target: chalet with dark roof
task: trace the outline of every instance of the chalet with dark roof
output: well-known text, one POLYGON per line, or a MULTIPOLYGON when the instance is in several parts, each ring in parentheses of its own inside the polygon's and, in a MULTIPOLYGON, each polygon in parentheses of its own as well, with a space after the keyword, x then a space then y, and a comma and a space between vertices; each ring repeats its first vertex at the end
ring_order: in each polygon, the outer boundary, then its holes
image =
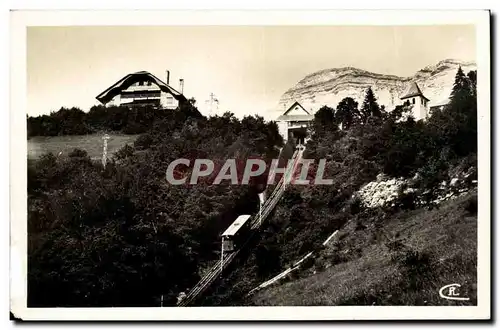
POLYGON ((164 109, 175 109, 184 102, 188 102, 186 98, 183 94, 183 78, 179 82, 179 92, 169 85, 169 80, 170 72, 166 70, 166 83, 154 75, 146 71, 140 71, 127 75, 109 87, 98 95, 96 99, 106 106, 126 106, 133 107, 149 105, 157 106, 164 109))

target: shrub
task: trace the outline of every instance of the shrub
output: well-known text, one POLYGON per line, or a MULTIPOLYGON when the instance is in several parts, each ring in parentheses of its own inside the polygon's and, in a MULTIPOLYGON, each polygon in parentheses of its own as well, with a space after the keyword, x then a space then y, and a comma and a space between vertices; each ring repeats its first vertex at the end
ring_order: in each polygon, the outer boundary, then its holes
POLYGON ((68 154, 69 157, 76 158, 78 157, 83 158, 88 157, 88 155, 87 151, 80 149, 76 148, 68 154))
POLYGON ((464 208, 468 213, 468 214, 472 216, 477 214, 478 207, 477 203, 478 203, 477 199, 477 195, 473 196, 472 196, 465 201, 464 204, 464 208))
POLYGON ((352 215, 355 215, 361 212, 362 208, 362 202, 360 198, 356 197, 355 197, 351 199, 348 205, 349 205, 349 210, 352 215))
POLYGON ((432 270, 431 262, 432 258, 430 254, 425 252, 421 252, 412 250, 409 250, 404 253, 400 259, 400 265, 402 269, 402 275, 407 281, 407 285, 410 290, 415 290, 423 288, 426 285, 432 270))
POLYGON ((122 160, 133 155, 135 149, 131 146, 132 145, 127 144, 126 145, 113 154, 113 158, 117 160, 122 160))

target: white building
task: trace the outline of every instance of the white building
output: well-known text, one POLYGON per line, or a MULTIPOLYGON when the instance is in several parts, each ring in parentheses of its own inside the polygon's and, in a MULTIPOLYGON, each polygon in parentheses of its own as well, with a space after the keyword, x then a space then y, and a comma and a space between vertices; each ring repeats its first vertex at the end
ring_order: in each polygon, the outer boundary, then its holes
POLYGON ((281 115, 276 119, 280 133, 284 139, 285 143, 289 138, 294 138, 294 131, 303 130, 308 128, 311 124, 314 119, 314 114, 311 112, 306 110, 301 104, 296 101, 281 115))
POLYGON ((107 106, 128 106, 133 107, 137 106, 152 105, 165 109, 176 109, 182 103, 188 101, 183 94, 183 79, 179 80, 179 92, 169 85, 170 72, 166 70, 166 83, 147 71, 140 71, 138 72, 129 74, 124 77, 101 93, 96 97, 101 103, 107 106))
MULTIPOLYGON (((298 102, 296 101, 288 108, 276 119, 280 133, 286 142, 289 139, 294 137, 294 132, 300 129, 308 129, 314 120, 314 112, 311 110, 307 110, 298 102)), ((406 92, 401 98, 402 102, 410 106, 413 117, 417 120, 426 119, 430 116, 429 105, 429 99, 425 97, 416 82, 412 82, 406 92)), ((338 127, 342 130, 341 126, 338 127)))
POLYGON ((407 91, 401 98, 404 104, 410 105, 412 111, 413 117, 417 120, 424 119, 428 118, 429 114, 429 99, 424 96, 416 82, 412 82, 407 91))

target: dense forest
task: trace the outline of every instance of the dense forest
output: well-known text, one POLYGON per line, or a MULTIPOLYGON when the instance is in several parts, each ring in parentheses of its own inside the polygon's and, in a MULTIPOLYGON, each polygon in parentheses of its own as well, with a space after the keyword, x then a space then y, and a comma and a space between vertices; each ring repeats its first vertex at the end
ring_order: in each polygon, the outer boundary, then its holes
MULTIPOLYGON (((164 172, 171 161, 178 158, 205 158, 223 161, 228 158, 245 159, 252 157, 267 159, 276 158, 283 141, 274 122, 266 122, 259 116, 249 116, 239 120, 231 114, 204 118, 192 104, 185 108, 151 115, 133 111, 120 115, 93 108, 87 113, 69 109, 41 118, 28 118, 29 135, 83 134, 103 129, 142 134, 135 142, 116 153, 106 167, 91 161, 84 151, 76 150, 65 158, 47 154, 28 165, 28 306, 159 306, 162 295, 165 306, 175 304, 178 293, 192 287, 219 253, 219 235, 239 214, 256 212, 258 205, 257 193, 262 187, 224 184, 168 185, 164 172)), ((334 178, 331 186, 293 186, 287 190, 269 222, 249 250, 242 254, 238 266, 213 289, 202 304, 246 304, 244 296, 254 285, 316 246, 317 242, 350 219, 365 211, 352 196, 355 191, 381 173, 394 177, 418 177, 419 191, 431 202, 436 185, 450 175, 450 169, 460 166, 476 166, 477 140, 476 72, 465 74, 459 68, 448 106, 425 121, 416 121, 409 115, 410 107, 402 106, 387 112, 369 88, 361 108, 353 99, 346 98, 334 109, 324 106, 316 114, 304 158, 327 160, 325 177, 334 178)), ((413 208, 416 203, 405 197, 395 208, 413 208)))

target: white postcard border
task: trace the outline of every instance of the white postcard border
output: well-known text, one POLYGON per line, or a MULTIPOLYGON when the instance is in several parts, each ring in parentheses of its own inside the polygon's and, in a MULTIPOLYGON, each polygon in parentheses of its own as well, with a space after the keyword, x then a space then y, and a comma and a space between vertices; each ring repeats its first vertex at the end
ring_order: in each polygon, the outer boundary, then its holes
POLYGON ((11 310, 15 316, 27 320, 318 320, 415 319, 490 319, 491 266, 490 261, 490 197, 490 138, 490 24, 489 11, 424 11, 420 10, 382 11, 325 10, 321 11, 233 11, 206 11, 200 10, 178 11, 12 11, 11 16, 10 128, 10 176, 11 238, 10 265, 11 287, 11 310), (474 24, 476 28, 478 83, 478 174, 478 195, 479 201, 478 222, 478 305, 450 307, 377 306, 291 307, 181 307, 149 308, 26 308, 27 264, 27 238, 26 157, 27 153, 26 130, 26 26, 109 25, 431 25, 435 24, 474 24))

